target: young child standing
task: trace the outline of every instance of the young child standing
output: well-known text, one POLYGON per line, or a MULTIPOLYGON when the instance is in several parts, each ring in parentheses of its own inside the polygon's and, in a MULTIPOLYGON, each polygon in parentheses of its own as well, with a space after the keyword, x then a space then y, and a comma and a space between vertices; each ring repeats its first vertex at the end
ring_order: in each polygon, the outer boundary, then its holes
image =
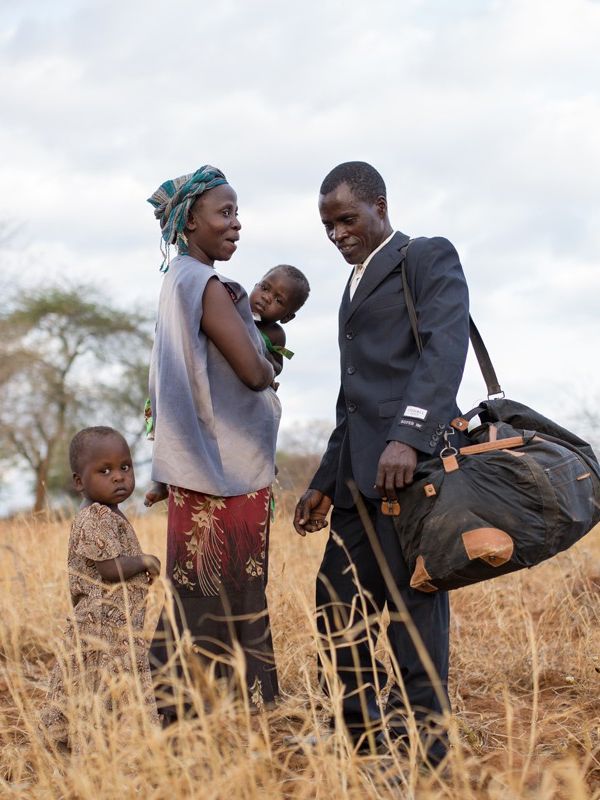
MULTIPOLYGON (((297 268, 290 265, 282 264, 269 269, 249 294, 249 300, 255 323, 263 338, 266 350, 266 356, 274 366, 276 376, 280 374, 283 368, 283 358, 292 359, 293 352, 285 348, 286 336, 282 325, 294 319, 298 310, 303 306, 309 296, 310 286, 306 276, 297 268)), ((168 487, 154 481, 145 496, 145 505, 149 507, 168 497, 168 487)), ((148 400, 146 407, 146 420, 151 419, 151 412, 148 400)))
POLYGON ((52 674, 47 704, 42 715, 43 726, 58 745, 72 746, 66 710, 68 692, 86 689, 96 695, 106 693, 106 705, 114 711, 126 706, 133 698, 123 695, 115 697, 114 688, 107 685, 108 679, 137 671, 147 710, 153 723, 158 721, 143 630, 148 585, 160 572, 160 562, 155 556, 142 553, 136 534, 119 507, 133 493, 135 481, 131 455, 125 439, 112 428, 100 426, 82 429, 71 441, 69 454, 74 486, 82 494, 83 502, 72 524, 68 549, 69 588, 74 612, 65 632, 70 659, 67 664, 57 663, 52 674))

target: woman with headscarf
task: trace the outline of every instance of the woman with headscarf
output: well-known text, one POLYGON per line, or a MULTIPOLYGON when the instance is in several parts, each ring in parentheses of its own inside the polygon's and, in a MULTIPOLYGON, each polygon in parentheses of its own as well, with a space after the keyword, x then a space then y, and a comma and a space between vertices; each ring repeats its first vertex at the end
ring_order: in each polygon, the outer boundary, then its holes
MULTIPOLYGON (((150 199, 166 245, 162 270, 166 273, 161 291, 150 371, 150 395, 154 432, 152 480, 168 485, 167 575, 175 594, 174 612, 179 633, 190 631, 192 651, 212 665, 217 675, 232 677, 231 659, 238 643, 244 652, 247 698, 256 709, 273 700, 278 692, 266 598, 270 497, 280 405, 272 385, 274 369, 264 354, 262 340, 254 321, 245 289, 214 270, 215 261, 229 261, 236 249, 241 227, 237 215, 237 196, 221 171, 207 164, 192 174, 164 182, 150 199), (178 257, 169 260, 169 245, 177 245, 178 257)), ((150 653, 154 667, 167 664, 173 635, 164 613, 150 653)), ((176 717, 174 706, 168 704, 162 709, 167 722, 176 717)))

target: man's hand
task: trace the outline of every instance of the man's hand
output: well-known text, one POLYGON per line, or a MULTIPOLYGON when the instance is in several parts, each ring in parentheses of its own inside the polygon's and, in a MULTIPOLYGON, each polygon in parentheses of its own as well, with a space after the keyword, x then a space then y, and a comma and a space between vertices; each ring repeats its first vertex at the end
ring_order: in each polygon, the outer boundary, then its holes
POLYGON ((396 489, 401 489, 412 483, 414 473, 417 463, 417 454, 414 448, 397 441, 390 441, 379 459, 375 487, 383 498, 390 500, 398 500, 396 489))
POLYGON ((293 522, 295 529, 300 536, 305 536, 307 532, 316 532, 327 526, 326 516, 332 504, 332 500, 321 492, 314 489, 308 489, 301 497, 296 506, 293 522))

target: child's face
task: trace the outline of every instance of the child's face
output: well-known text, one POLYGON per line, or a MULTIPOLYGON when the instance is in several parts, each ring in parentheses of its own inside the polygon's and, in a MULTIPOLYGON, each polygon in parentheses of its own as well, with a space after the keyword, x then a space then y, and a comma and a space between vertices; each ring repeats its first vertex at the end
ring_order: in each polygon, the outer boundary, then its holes
POLYGON ((99 437, 90 443, 90 453, 85 462, 80 474, 74 472, 73 477, 75 488, 91 501, 111 506, 115 506, 129 498, 135 487, 135 477, 129 448, 124 440, 116 436, 99 437))
POLYGON ((249 297, 252 311, 260 315, 262 321, 270 323, 281 321, 286 322, 293 318, 297 307, 297 286, 294 280, 282 270, 275 270, 265 276, 256 284, 249 297))

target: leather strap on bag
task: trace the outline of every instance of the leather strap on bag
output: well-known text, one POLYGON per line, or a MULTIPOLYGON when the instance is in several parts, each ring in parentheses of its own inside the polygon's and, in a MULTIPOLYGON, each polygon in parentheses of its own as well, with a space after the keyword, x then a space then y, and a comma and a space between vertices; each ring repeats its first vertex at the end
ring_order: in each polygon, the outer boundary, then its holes
MULTIPOLYGON (((488 398, 503 393, 490 357, 479 331, 469 314, 469 337, 487 388, 488 398)), ((423 347, 418 328, 418 320, 412 293, 408 284, 405 267, 409 242, 403 249, 403 254, 401 268, 401 275, 406 304, 411 327, 419 355, 422 354, 423 347)))
POLYGON ((405 267, 408 248, 408 244, 401 249, 402 260, 401 271, 402 284, 405 296, 407 309, 411 327, 419 355, 421 355, 423 350, 421 338, 418 330, 417 317, 416 311, 411 291, 408 284, 405 267))

